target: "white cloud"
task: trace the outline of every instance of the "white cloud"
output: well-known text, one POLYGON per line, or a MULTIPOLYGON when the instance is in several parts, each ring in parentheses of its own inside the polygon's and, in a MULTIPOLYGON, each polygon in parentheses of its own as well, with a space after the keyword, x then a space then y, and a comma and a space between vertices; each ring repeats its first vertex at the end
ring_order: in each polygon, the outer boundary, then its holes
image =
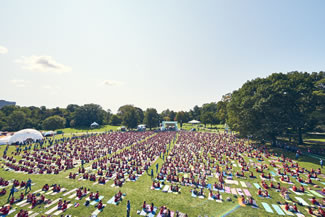
POLYGON ((62 64, 58 63, 50 56, 33 56, 35 55, 28 57, 24 57, 24 56, 19 59, 16 60, 17 63, 22 64, 22 68, 25 69, 32 71, 45 72, 52 72, 59 73, 71 71, 71 68, 62 64))
POLYGON ((114 80, 106 80, 102 82, 102 85, 107 86, 119 86, 123 84, 123 82, 114 80))
POLYGON ((16 87, 21 87, 19 88, 26 87, 28 85, 29 81, 16 79, 12 79, 14 80, 10 80, 10 83, 14 85, 16 87))
POLYGON ((4 54, 8 53, 8 49, 7 48, 0 45, 0 54, 4 54))

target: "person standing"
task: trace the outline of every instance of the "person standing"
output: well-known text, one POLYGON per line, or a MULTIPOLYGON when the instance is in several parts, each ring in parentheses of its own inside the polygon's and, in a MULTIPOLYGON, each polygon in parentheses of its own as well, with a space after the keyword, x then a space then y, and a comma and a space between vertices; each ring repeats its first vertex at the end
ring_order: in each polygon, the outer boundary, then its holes
POLYGON ((323 161, 324 160, 320 159, 320 165, 322 169, 323 167, 323 161))
POLYGON ((14 185, 12 185, 12 187, 10 191, 10 192, 8 199, 8 203, 9 201, 11 196, 14 197, 15 189, 14 185))
POLYGON ((32 180, 29 178, 26 184, 25 193, 26 194, 27 190, 28 188, 30 192, 31 190, 31 188, 32 180))
POLYGON ((127 206, 127 217, 130 217, 130 211, 131 205, 130 207, 130 202, 128 199, 127 206))

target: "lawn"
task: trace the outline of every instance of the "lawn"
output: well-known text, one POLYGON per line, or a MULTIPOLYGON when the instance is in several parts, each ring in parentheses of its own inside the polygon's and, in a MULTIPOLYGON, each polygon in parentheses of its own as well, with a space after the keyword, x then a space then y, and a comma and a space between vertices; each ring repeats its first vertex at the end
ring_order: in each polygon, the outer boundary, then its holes
MULTIPOLYGON (((159 207, 165 205, 169 208, 174 211, 178 210, 191 216, 222 216, 225 214, 230 214, 227 216, 277 216, 275 210, 273 214, 266 212, 260 202, 265 202, 271 205, 283 200, 275 190, 270 190, 271 199, 260 198, 256 195, 257 189, 253 187, 248 189, 257 201, 259 208, 245 207, 238 208, 237 196, 230 194, 222 193, 224 200, 227 196, 233 200, 229 202, 225 201, 221 204, 206 199, 193 198, 190 193, 191 187, 182 186, 181 194, 177 195, 151 190, 150 188, 152 181, 151 177, 146 173, 139 178, 136 182, 127 182, 121 188, 111 187, 112 181, 110 181, 104 185, 95 185, 90 181, 79 181, 66 178, 70 172, 78 172, 78 167, 55 175, 31 175, 20 173, 5 171, 4 166, 5 161, 1 160, 0 176, 6 180, 17 179, 21 181, 30 178, 36 184, 32 186, 32 192, 41 188, 45 184, 59 184, 63 187, 69 190, 83 186, 88 188, 93 192, 99 191, 104 197, 103 202, 107 207, 98 216, 125 216, 127 200, 131 201, 131 216, 137 216, 137 210, 140 210, 144 200, 159 207), (105 203, 120 190, 127 194, 125 199, 117 206, 105 203), (235 210, 230 213, 234 208, 235 210)), ((81 201, 72 200, 72 203, 79 202, 80 206, 76 208, 72 207, 64 213, 74 216, 90 216, 95 209, 94 207, 85 207, 81 201)), ((315 169, 319 168, 319 162, 315 159, 303 155, 298 161, 300 166, 310 169, 315 169)), ((109 126, 90 131, 86 130, 64 129, 65 137, 69 137, 73 133, 105 131, 116 128, 109 126)), ((269 150, 279 155, 284 154, 294 160, 294 153, 288 153, 280 149, 269 146, 269 150)), ((44 208, 43 204, 33 209, 34 213, 44 214, 48 209, 44 208)), ((252 184, 261 182, 260 178, 242 180, 235 177, 235 180, 248 182, 252 184)), ((4 196, 0 197, 0 205, 7 204, 8 193, 4 196)), ((156 172, 155 165, 157 164, 162 165, 163 159, 159 158, 148 171, 152 169, 156 172)), ((62 194, 51 196, 45 196, 53 201, 63 195, 62 194)), ((212 184, 218 180, 214 177, 208 178, 208 183, 212 184)), ((243 155, 248 163, 250 159, 256 163, 260 163, 255 159, 248 158, 246 155, 243 155)), ((309 203, 310 196, 304 195, 300 197, 309 203)), ((10 146, 8 153, 14 152, 16 146, 10 146)), ((306 215, 305 207, 299 206, 297 207, 306 215)), ((271 167, 264 172, 267 174, 275 169, 271 167)), ((238 167, 233 167, 233 173, 241 169, 238 167)), ((231 187, 241 188, 241 185, 228 185, 231 187)), ((279 176, 275 176, 275 184, 279 180, 279 176)), ((318 185, 323 186, 319 181, 313 181, 318 185)), ((291 185, 286 184, 280 184, 287 188, 291 185)), ((0 149, 1 154, 5 147, 3 145, 0 149)), ((269 165, 269 161, 265 159, 264 163, 269 165)), ((61 138, 63 135, 57 135, 56 139, 61 138)), ((19 160, 20 156, 11 155, 19 160)), ((186 124, 182 127, 187 128, 191 127, 186 124)), ((91 166, 91 162, 85 165, 85 167, 91 166)), ((290 197, 298 196, 292 193, 290 197)), ((17 210, 15 213, 21 208, 14 206, 17 210)), ((206 188, 204 193, 209 194, 206 188)), ((176 144, 172 143, 170 149, 176 144)), ((237 161, 233 162, 238 165, 237 161)), ((9 191, 9 186, 6 190, 9 191)), ((303 175, 304 179, 307 177, 303 175)))

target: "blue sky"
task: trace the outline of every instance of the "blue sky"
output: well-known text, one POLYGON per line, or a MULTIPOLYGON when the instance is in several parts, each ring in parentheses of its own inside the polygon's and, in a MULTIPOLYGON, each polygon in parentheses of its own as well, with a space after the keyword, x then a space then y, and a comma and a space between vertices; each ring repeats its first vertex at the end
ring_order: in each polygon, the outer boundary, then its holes
POLYGON ((118 1, 96 0, 92 1, 74 0, 58 0, 54 1, 34 0, 8 0, 0 2, 0 72, 2 84, 0 88, 0 98, 17 102, 18 105, 31 106, 65 107, 69 104, 95 103, 114 112, 123 104, 133 104, 144 109, 152 106, 160 111, 169 108, 177 111, 188 110, 196 105, 220 100, 223 95, 237 89, 248 80, 258 77, 265 77, 274 72, 286 72, 295 70, 311 72, 325 70, 325 1, 274 0, 270 1, 252 0, 196 1, 184 0, 144 1, 140 0, 118 1))

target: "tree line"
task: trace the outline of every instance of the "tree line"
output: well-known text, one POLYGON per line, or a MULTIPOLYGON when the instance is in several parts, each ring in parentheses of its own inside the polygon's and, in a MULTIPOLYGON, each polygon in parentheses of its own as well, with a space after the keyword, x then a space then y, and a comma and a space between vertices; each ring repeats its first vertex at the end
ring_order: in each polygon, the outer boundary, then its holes
POLYGON ((231 129, 237 131, 243 136, 253 137, 259 139, 266 139, 275 142, 277 137, 283 136, 296 138, 299 143, 303 143, 302 138, 303 133, 311 131, 325 131, 325 79, 324 72, 305 73, 296 71, 287 73, 274 73, 265 78, 257 78, 247 82, 239 89, 224 95, 220 101, 203 104, 201 107, 197 105, 188 111, 175 111, 167 109, 160 113, 154 108, 150 108, 143 110, 133 105, 124 105, 119 108, 117 113, 113 114, 110 109, 104 110, 100 105, 94 104, 86 104, 81 106, 73 104, 68 105, 66 108, 47 108, 44 106, 38 107, 32 106, 28 107, 24 107, 9 105, 0 109, 0 130, 16 131, 25 128, 30 128, 52 130, 69 127, 80 128, 84 128, 89 127, 91 123, 96 122, 101 125, 109 124, 117 126, 124 125, 128 128, 136 128, 138 124, 144 124, 151 129, 159 126, 162 121, 178 121, 181 125, 193 119, 198 120, 205 125, 223 124, 227 123, 231 129))

